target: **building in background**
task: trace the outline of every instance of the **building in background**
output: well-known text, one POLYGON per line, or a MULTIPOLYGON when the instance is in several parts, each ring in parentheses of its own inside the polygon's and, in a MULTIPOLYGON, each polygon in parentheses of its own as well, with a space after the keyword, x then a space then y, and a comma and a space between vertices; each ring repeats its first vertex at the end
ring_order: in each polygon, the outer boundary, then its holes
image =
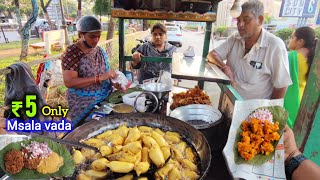
MULTIPOLYGON (((234 2, 234 0, 222 0, 224 1, 220 1, 218 5, 217 16, 216 26, 225 26, 229 27, 233 25, 234 21, 230 14, 230 10, 234 2)), ((273 15, 274 9, 274 0, 260 0, 263 2, 264 6, 264 10, 266 15, 271 16, 273 15)), ((248 0, 242 0, 241 3, 243 3, 247 1, 248 0)))
POLYGON ((56 22, 56 23, 59 28, 62 24, 61 14, 60 1, 58 0, 52 0, 50 4, 47 9, 48 14, 51 20, 56 22))

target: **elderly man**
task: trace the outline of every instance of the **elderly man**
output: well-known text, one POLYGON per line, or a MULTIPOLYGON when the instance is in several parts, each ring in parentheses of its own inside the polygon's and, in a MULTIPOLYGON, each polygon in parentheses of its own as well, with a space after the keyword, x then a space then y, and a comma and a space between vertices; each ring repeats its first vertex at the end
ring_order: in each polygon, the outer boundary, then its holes
POLYGON ((274 99, 283 98, 286 92, 287 87, 292 83, 290 77, 287 52, 284 42, 279 38, 273 35, 262 28, 264 9, 263 4, 257 0, 249 0, 242 5, 242 13, 237 19, 237 24, 238 32, 235 33, 227 38, 227 40, 208 54, 208 61, 217 64, 231 80, 231 84, 244 99, 274 99), (223 60, 227 60, 227 64, 223 64, 223 60))

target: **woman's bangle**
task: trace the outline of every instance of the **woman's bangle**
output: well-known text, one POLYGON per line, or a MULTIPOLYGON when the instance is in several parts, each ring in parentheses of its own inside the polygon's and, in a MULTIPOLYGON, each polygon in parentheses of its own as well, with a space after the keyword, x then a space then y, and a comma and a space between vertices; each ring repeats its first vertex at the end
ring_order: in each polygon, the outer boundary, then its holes
POLYGON ((95 84, 100 84, 99 75, 96 75, 95 78, 95 84))
POLYGON ((101 78, 100 80, 100 75, 98 75, 98 83, 101 84, 102 82, 101 78))

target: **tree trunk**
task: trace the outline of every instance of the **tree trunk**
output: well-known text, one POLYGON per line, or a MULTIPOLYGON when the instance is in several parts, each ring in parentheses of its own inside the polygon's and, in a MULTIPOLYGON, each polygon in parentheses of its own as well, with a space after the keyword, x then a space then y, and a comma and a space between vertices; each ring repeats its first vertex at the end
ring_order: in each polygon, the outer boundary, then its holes
POLYGON ((46 20, 47 20, 50 27, 50 29, 54 29, 54 27, 53 23, 52 23, 48 13, 47 10, 47 8, 52 0, 49 0, 49 1, 46 5, 45 7, 44 2, 43 0, 40 0, 42 10, 43 10, 46 20))
MULTIPOLYGON (((22 27, 20 31, 19 29, 19 33, 21 37, 22 46, 21 49, 20 61, 24 60, 28 56, 28 52, 30 33, 30 29, 32 25, 33 25, 37 18, 38 17, 39 9, 38 5, 37 0, 32 0, 32 14, 31 18, 27 21, 23 28, 22 27)), ((18 8, 20 7, 16 5, 19 4, 19 0, 14 0, 15 2, 16 7, 18 8)), ((20 16, 20 20, 21 22, 21 18, 20 16)), ((16 10, 19 11, 20 13, 20 10, 16 10)))
POLYGON ((107 38, 106 39, 108 40, 113 38, 114 34, 114 30, 115 24, 113 20, 113 17, 110 17, 109 21, 108 26, 107 38))
POLYGON ((15 9, 15 13, 17 18, 18 27, 18 31, 22 39, 22 37, 20 33, 23 27, 22 26, 21 14, 20 11, 19 0, 14 0, 14 3, 16 7, 15 9))
POLYGON ((78 6, 77 19, 80 19, 82 15, 81 10, 82 9, 81 0, 78 0, 78 6))
MULTIPOLYGON (((112 17, 111 16, 109 17, 108 30, 106 40, 112 39, 114 35, 114 32, 115 24, 112 17)), ((108 54, 110 59, 112 58, 112 48, 113 44, 111 43, 107 43, 106 46, 106 50, 108 54)))
POLYGON ((148 20, 145 20, 144 18, 143 23, 143 28, 144 32, 146 29, 147 31, 149 27, 148 20))

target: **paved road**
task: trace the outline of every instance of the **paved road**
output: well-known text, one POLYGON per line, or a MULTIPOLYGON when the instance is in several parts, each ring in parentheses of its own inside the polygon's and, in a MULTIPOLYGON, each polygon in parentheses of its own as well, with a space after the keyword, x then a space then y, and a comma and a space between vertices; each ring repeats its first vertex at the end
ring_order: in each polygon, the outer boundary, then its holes
MULTIPOLYGON (((186 31, 182 31, 183 35, 183 41, 182 43, 183 45, 177 49, 177 52, 182 53, 190 46, 191 46, 194 48, 195 52, 196 55, 201 56, 202 56, 203 47, 204 41, 204 32, 198 32, 186 31)), ((210 45, 209 50, 213 49, 212 48, 217 46, 223 42, 225 40, 213 40, 211 39, 210 41, 210 45)))
MULTIPOLYGON (((20 41, 20 36, 18 32, 16 31, 11 31, 7 32, 4 32, 5 36, 8 40, 10 42, 16 41, 20 41)), ((5 43, 5 40, 2 32, 0 30, 0 43, 5 43)))
POLYGON ((204 40, 204 32, 198 32, 186 31, 182 31, 183 34, 182 38, 183 37, 182 47, 178 48, 177 51, 177 52, 182 53, 187 50, 188 47, 191 46, 193 47, 196 55, 198 56, 202 56, 202 52, 204 40))

